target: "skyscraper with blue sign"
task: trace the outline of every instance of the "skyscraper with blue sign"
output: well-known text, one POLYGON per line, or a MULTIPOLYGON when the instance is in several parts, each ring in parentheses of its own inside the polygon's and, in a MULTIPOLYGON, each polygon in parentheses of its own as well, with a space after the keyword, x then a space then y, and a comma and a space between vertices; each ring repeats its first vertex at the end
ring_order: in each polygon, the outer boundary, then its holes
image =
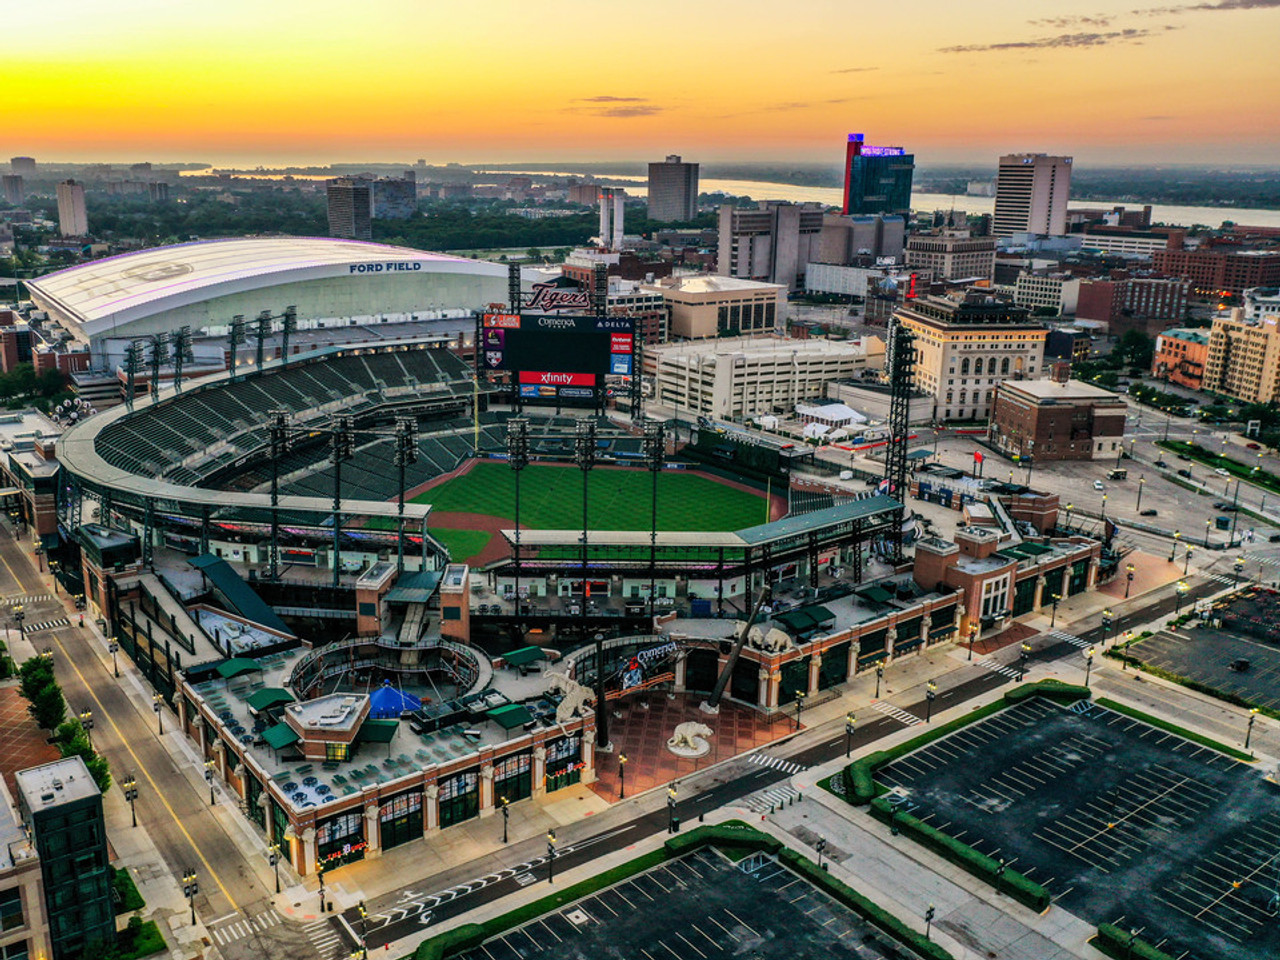
POLYGON ((903 147, 872 146, 865 143, 863 133, 848 134, 846 154, 844 200, 842 212, 846 215, 869 214, 896 214, 905 216, 909 213, 914 166, 914 155, 906 153, 903 147))

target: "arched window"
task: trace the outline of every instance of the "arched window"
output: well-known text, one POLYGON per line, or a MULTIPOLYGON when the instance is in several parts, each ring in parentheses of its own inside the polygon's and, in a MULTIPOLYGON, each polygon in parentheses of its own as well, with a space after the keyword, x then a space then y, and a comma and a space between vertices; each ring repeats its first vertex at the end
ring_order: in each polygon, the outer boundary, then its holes
POLYGON ((961 375, 964 376, 969 374, 970 370, 970 363, 969 358, 966 357, 962 359, 961 366, 961 375))
POLYGON ((983 359, 980 357, 975 359, 973 370, 975 375, 982 375, 983 371, 983 359))
POLYGON ((1001 375, 1008 375, 1010 366, 1010 358, 1006 356, 1002 359, 1001 368, 1001 375))

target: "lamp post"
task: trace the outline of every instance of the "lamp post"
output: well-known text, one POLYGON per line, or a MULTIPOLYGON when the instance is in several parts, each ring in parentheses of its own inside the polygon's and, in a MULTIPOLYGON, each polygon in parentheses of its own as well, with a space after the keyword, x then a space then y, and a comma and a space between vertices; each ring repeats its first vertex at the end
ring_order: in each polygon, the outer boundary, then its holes
POLYGON ((1237 557, 1233 562, 1233 571, 1234 575, 1233 582, 1233 587, 1238 586, 1241 574, 1245 565, 1245 561, 1243 557, 1237 557))
POLYGON ((278 895, 281 891, 279 873, 279 864, 281 853, 281 846, 277 843, 273 843, 268 846, 269 856, 269 864, 273 867, 275 880, 275 891, 278 895))
POLYGON ((999 858, 996 869, 995 868, 996 886, 996 892, 998 896, 1002 891, 1002 879, 1006 869, 1006 862, 1004 858, 999 858))
POLYGON ((935 906, 930 902, 925 913, 926 925, 926 940, 930 940, 931 929, 931 925, 936 913, 935 906))
POLYGON ((183 884, 183 894, 188 899, 191 913, 191 924, 195 925, 194 897, 198 894, 199 890, 196 873, 193 869, 188 868, 184 871, 182 880, 183 884))
POLYGON ((126 801, 129 803, 131 811, 132 826, 137 827, 135 802, 138 795, 137 784, 134 776, 130 773, 121 784, 126 801))
POLYGON ((214 771, 216 764, 215 759, 209 759, 204 762, 204 777, 209 786, 210 806, 215 805, 214 782, 214 771))
POLYGON ((968 629, 969 634, 968 653, 967 659, 971 662, 973 658, 974 646, 979 630, 977 622, 970 622, 968 629))
POLYGON ((1018 682, 1022 682, 1026 674, 1029 657, 1031 652, 1031 648, 1030 644, 1024 641, 1021 645, 1020 652, 1020 669, 1018 682))
POLYGON ((1051 630, 1056 624, 1056 615, 1061 596, 1057 593, 1052 593, 1052 605, 1051 630))
POLYGON ((855 731, 856 721, 856 714, 851 711, 846 714, 845 722, 846 744, 846 758, 848 759, 851 755, 852 738, 855 731))
POLYGON ((1067 524, 1067 529, 1070 530, 1071 528, 1071 514, 1074 508, 1072 503, 1069 502, 1066 506, 1067 524))
POLYGON ((500 799, 500 807, 503 824, 503 835, 502 842, 505 846, 508 842, 509 806, 509 800, 505 796, 500 799))
POLYGON ((1173 536, 1173 542, 1171 546, 1171 550, 1168 562, 1173 563, 1175 559, 1176 549, 1177 543, 1181 536, 1180 530, 1175 529, 1173 536))
POLYGON ((57 571, 59 567, 58 561, 50 559, 48 567, 56 597, 59 594, 58 587, 57 571))
POLYGON ((880 697, 881 683, 884 673, 884 669, 883 665, 877 665, 875 672, 876 678, 875 698, 878 699, 880 697))
POLYGON ((1209 539, 1212 522, 1210 519, 1206 519, 1205 524, 1205 532, 1203 545, 1206 549, 1209 545, 1209 539))
POLYGON ((1251 708, 1248 723, 1244 744, 1244 748, 1248 750, 1251 738, 1252 731, 1259 709, 1255 707, 1256 708, 1251 708))
POLYGON ((927 684, 926 693, 926 723, 931 723, 931 718, 932 705, 937 693, 937 685, 935 681, 930 680, 927 684))
POLYGON ((548 830, 547 839, 548 873, 548 881, 550 885, 554 882, 554 866, 556 855, 556 838, 555 829, 548 830))
POLYGON ((674 782, 668 788, 667 804, 668 814, 668 833, 673 834, 677 832, 679 828, 676 813, 676 807, 678 792, 678 784, 674 782))
POLYGON ((1106 518, 1106 510, 1108 495, 1109 494, 1103 493, 1101 501, 1101 517, 1104 521, 1106 518))
POLYGON ((325 896, 324 863, 317 863, 317 874, 319 881, 319 890, 320 912, 323 916, 326 907, 325 896))
POLYGON ((86 733, 91 749, 93 745, 92 732, 94 723, 92 710, 86 708, 80 712, 78 718, 82 727, 86 733))
POLYGON ((815 843, 815 847, 818 857, 818 867, 820 870, 824 869, 823 860, 823 854, 827 844, 826 837, 819 837, 815 843))
POLYGON ((1090 679, 1092 665, 1095 653, 1095 649, 1091 646, 1085 651, 1086 665, 1086 681, 1085 686, 1088 687, 1090 679))
POLYGON ((16 627, 21 635, 25 633, 25 629, 23 625, 25 618, 25 611, 23 605, 19 604, 14 610, 13 615, 16 623, 16 627))
POLYGON ((162 711, 163 695, 159 693, 153 694, 153 710, 157 716, 158 734, 163 735, 163 722, 162 711))
POLYGON ((1180 615, 1180 609, 1189 588, 1188 584, 1184 581, 1180 581, 1176 587, 1176 596, 1175 619, 1180 615))
POLYGON ((1126 586, 1124 598, 1128 599, 1130 595, 1131 585, 1134 578, 1135 569, 1135 565, 1131 562, 1126 565, 1126 586))
POLYGON ((361 960, 367 960, 368 955, 367 948, 367 911, 365 903, 362 899, 358 905, 358 909, 360 920, 360 956, 361 960))
POLYGON ((1108 608, 1103 611, 1101 615, 1102 619, 1103 641, 1103 646, 1105 647, 1110 634, 1113 623, 1113 612, 1108 608))
POLYGON ((801 727, 801 717, 804 698, 806 694, 802 691, 797 691, 795 697, 796 719, 796 725, 795 729, 799 731, 801 727))
POLYGON ((120 678, 117 655, 119 647, 118 641, 116 637, 112 637, 108 639, 108 651, 111 653, 113 662, 113 674, 115 678, 120 678))
POLYGON ((1140 476, 1138 483, 1138 489, 1137 500, 1135 508, 1135 512, 1140 513, 1141 509, 1141 501, 1143 490, 1145 483, 1145 477, 1140 476))
POLYGON ((1124 634, 1123 649, 1121 657, 1122 663, 1122 672, 1127 671, 1128 647, 1132 637, 1132 630, 1126 630, 1124 634))
POLYGON ((625 754, 619 754, 619 776, 620 786, 619 799, 625 799, 625 771, 627 760, 625 754))
POLYGON ((1195 547, 1189 544, 1187 544, 1184 560, 1184 576, 1188 575, 1190 558, 1195 547))

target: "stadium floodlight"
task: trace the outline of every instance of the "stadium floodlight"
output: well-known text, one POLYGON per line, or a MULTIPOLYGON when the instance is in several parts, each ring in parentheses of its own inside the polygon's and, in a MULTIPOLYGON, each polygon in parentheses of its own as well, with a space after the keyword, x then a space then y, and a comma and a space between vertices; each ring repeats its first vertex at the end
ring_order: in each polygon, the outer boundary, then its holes
POLYGON ((644 423, 643 449, 645 462, 651 472, 651 505, 649 610, 650 618, 655 615, 656 591, 656 548, 658 517, 658 479, 663 467, 665 451, 665 425, 662 421, 650 420, 644 423))
POLYGON ((507 447, 509 467, 514 471, 515 522, 514 565, 515 608, 517 619, 522 614, 520 590, 521 566, 520 520, 521 514, 521 473, 528 464, 529 452, 528 420, 522 417, 514 417, 507 422, 507 447))
POLYGON ((583 613, 585 615, 590 592, 588 583, 589 563, 588 537, 589 533, 588 516, 588 495, 590 470, 595 465, 596 451, 596 421, 592 416, 577 419, 575 427, 574 460, 581 470, 583 479, 582 490, 581 586, 583 613))
POLYGON ((406 467, 418 461, 418 425, 416 419, 409 417, 398 417, 395 422, 394 445, 394 462, 398 470, 398 507, 397 570, 402 573, 404 569, 404 518, 406 487, 406 467))
POLYGON ((340 576, 341 498, 341 464, 350 460, 353 454, 354 429, 352 416, 341 415, 333 418, 331 429, 331 444, 329 460, 334 470, 333 521, 334 532, 332 565, 333 569, 332 585, 335 589, 339 586, 340 576))

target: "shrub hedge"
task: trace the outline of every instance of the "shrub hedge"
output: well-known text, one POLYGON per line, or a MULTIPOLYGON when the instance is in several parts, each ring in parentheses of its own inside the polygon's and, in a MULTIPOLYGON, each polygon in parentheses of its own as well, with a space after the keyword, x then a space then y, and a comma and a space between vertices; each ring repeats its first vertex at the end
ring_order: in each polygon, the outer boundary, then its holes
MULTIPOLYGON (((898 812, 895 819, 892 806, 885 798, 879 798, 871 803, 872 814, 884 823, 896 822, 897 827, 915 841, 939 854, 954 864, 993 886, 997 886, 998 861, 981 853, 959 840, 907 813, 898 812)), ((1049 891, 1016 871, 1006 867, 1003 877, 999 878, 998 888, 1019 902, 1041 912, 1050 905, 1049 891)))
POLYGON ((135 884, 127 869, 120 869, 112 868, 112 884, 118 898, 115 908, 116 914, 130 913, 145 908, 145 901, 137 889, 135 884))
POLYGON ((1205 736, 1135 709, 1107 698, 1099 698, 1097 703, 1114 711, 1136 719, 1227 755, 1241 761, 1250 762, 1254 759, 1251 755, 1205 736))
POLYGON ((1095 947, 1108 956, 1121 960, 1174 960, 1173 956, 1158 949, 1142 939, 1135 939, 1131 952, 1129 948, 1129 932, 1112 924, 1100 924, 1097 929, 1097 936, 1088 941, 1095 947))

